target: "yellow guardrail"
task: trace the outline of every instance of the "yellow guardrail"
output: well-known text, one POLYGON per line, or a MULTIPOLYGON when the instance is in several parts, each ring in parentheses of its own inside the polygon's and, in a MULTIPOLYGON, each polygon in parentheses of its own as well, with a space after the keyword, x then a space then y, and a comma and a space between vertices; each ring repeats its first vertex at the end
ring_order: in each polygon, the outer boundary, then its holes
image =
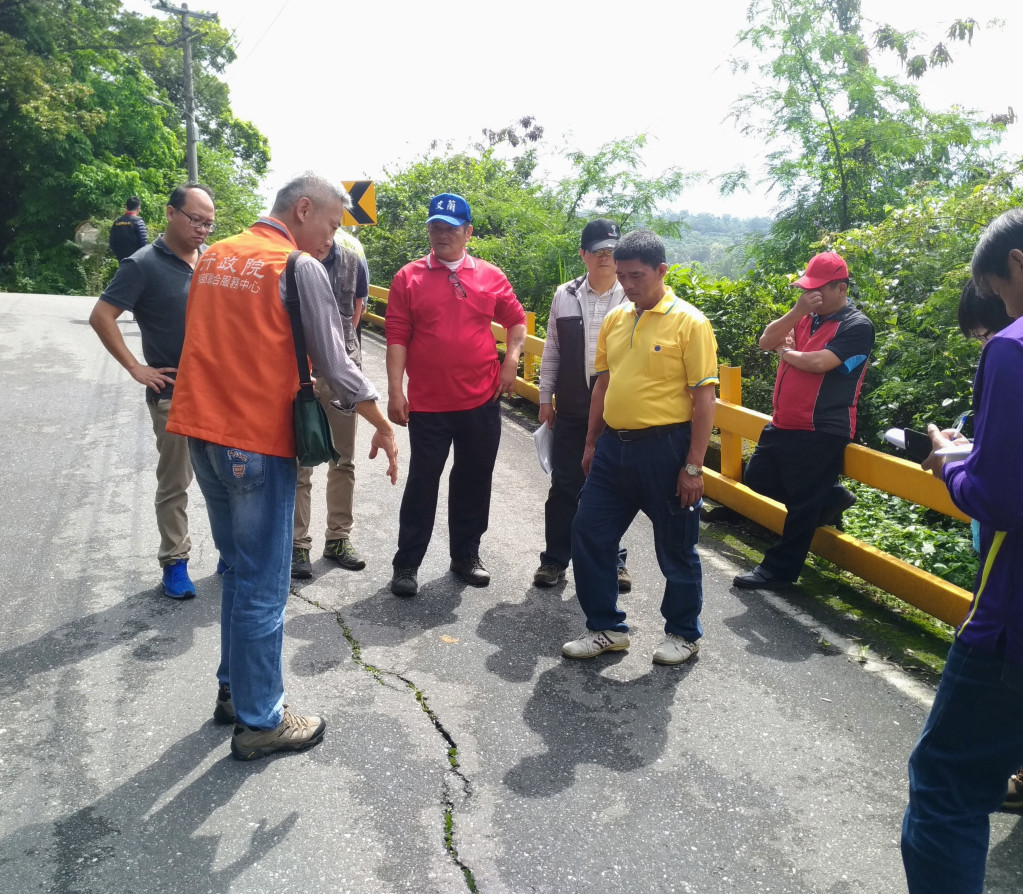
MULTIPOLYGON (((818 528, 811 545, 813 552, 954 627, 966 617, 972 594, 948 582, 831 527, 818 528)), ((705 469, 705 488, 707 496, 777 533, 782 532, 786 511, 784 505, 756 493, 742 484, 743 440, 756 442, 770 417, 742 406, 741 369, 722 365, 720 369, 720 392, 714 420, 721 436, 721 472, 705 469)), ((914 463, 851 443, 845 451, 843 474, 862 483, 968 523, 969 518, 954 506, 943 483, 914 463)), ((535 314, 527 313, 527 336, 523 359, 523 376, 517 379, 516 393, 539 404, 539 389, 533 383, 545 342, 535 336, 535 314)), ((388 289, 370 285, 370 299, 386 305, 388 289)), ((384 316, 368 309, 363 319, 382 328, 384 316)), ((506 330, 495 323, 492 327, 496 341, 500 344, 506 339, 506 330)))
MULTIPOLYGON (((971 599, 970 593, 942 579, 830 527, 820 527, 816 532, 811 547, 814 552, 946 623, 956 626, 965 618, 971 599)), ((707 496, 777 533, 782 531, 786 512, 784 506, 757 493, 742 484, 742 440, 757 441, 769 417, 741 406, 741 369, 722 365, 720 369, 720 397, 715 415, 715 424, 721 431, 721 473, 705 470, 705 488, 707 496)), ((951 502, 944 484, 914 463, 851 443, 846 449, 843 474, 850 478, 965 522, 970 520, 951 502)))

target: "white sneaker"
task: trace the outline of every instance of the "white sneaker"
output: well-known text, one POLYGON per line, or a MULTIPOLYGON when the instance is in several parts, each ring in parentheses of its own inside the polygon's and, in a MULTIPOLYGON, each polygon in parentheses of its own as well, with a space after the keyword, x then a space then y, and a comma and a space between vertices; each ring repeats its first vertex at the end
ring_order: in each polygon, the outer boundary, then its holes
POLYGON ((562 648, 562 654, 569 658, 590 658, 607 651, 623 650, 629 648, 630 640, 628 633, 611 630, 589 631, 577 639, 564 644, 562 648))
POLYGON ((664 665, 677 665, 685 662, 698 652, 700 647, 697 642, 691 642, 678 635, 668 633, 653 654, 653 663, 664 665))

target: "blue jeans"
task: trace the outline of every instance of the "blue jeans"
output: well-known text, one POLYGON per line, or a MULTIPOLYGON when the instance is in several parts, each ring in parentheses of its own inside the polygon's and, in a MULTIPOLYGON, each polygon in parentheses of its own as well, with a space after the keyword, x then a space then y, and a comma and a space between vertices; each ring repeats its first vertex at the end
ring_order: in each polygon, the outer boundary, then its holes
POLYGON ((700 506, 692 510, 681 506, 674 490, 689 447, 691 429, 687 426, 649 438, 623 443, 614 432, 606 431, 598 440, 590 471, 581 492, 579 506, 572 524, 572 558, 577 595, 589 630, 627 631, 626 614, 618 608, 617 566, 619 542, 640 509, 652 522, 656 557, 666 579, 661 608, 666 631, 694 642, 703 635, 699 617, 702 607, 702 570, 696 547, 699 536, 700 506))
POLYGON ((1000 807, 1006 795, 1008 777, 1019 769, 1023 750, 1023 666, 956 640, 951 647, 930 715, 909 761, 910 797, 903 823, 901 848, 910 894, 982 894, 989 841, 989 815, 1000 807))
POLYGON ((194 474, 204 495, 214 541, 227 567, 222 579, 221 632, 221 662, 217 672, 218 681, 229 686, 238 721, 252 728, 272 729, 282 722, 284 692, 282 658, 284 615, 289 593, 294 504, 297 475, 296 460, 239 450, 192 438, 188 439, 194 474))

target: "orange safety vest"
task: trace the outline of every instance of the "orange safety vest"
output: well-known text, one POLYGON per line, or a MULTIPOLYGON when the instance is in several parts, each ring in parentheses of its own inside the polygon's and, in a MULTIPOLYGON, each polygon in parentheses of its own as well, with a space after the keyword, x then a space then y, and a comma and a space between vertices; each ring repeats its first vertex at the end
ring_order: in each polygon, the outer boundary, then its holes
POLYGON ((293 338, 288 314, 280 298, 280 284, 290 252, 296 248, 293 238, 259 221, 248 230, 210 246, 201 256, 194 272, 187 305, 185 338, 166 430, 233 448, 282 457, 296 457, 292 405, 299 383, 293 338))

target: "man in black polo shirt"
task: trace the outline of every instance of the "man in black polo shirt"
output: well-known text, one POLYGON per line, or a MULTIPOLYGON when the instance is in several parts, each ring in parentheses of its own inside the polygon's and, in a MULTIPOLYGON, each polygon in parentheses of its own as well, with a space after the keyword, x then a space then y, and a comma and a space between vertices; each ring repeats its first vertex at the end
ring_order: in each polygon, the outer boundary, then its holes
POLYGON ((186 304, 193 272, 208 234, 214 230, 215 206, 210 188, 192 183, 173 190, 166 208, 167 226, 162 236, 124 260, 92 311, 89 321, 108 352, 144 387, 158 448, 156 512, 161 541, 158 557, 163 570, 163 592, 172 598, 185 599, 195 596, 195 588, 186 570, 190 548, 187 518, 187 489, 193 477, 186 438, 165 431, 177 368, 184 340, 186 304), (144 363, 139 361, 127 346, 116 321, 125 310, 132 312, 141 332, 144 363))
POLYGON ((111 227, 109 238, 109 247, 120 263, 125 259, 148 243, 148 235, 145 223, 139 215, 140 202, 139 198, 133 196, 127 200, 124 214, 115 219, 111 227))
POLYGON ((855 502, 855 496, 838 483, 845 449, 855 434, 856 404, 874 342, 874 329, 871 321, 848 301, 849 270, 844 260, 833 251, 814 256, 804 275, 792 284, 803 291, 792 310, 767 326, 759 341, 761 350, 778 352, 779 364, 773 398, 774 412, 745 470, 743 482, 754 490, 786 505, 787 514, 781 538, 769 548, 760 564, 750 572, 734 577, 734 586, 747 589, 774 589, 796 581, 803 567, 817 525, 838 523, 842 512, 855 502))

